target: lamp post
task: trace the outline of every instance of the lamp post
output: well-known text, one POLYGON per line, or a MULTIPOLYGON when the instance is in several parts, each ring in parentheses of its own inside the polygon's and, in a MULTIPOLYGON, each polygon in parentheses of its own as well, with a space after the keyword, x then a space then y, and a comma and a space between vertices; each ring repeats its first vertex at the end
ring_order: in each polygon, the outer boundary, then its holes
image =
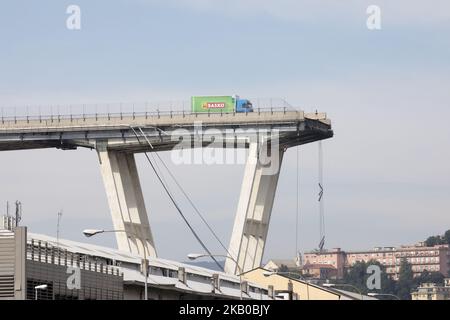
POLYGON ((191 260, 195 260, 199 258, 208 257, 212 257, 212 256, 216 257, 220 257, 229 258, 235 262, 239 272, 240 293, 240 300, 243 300, 242 289, 242 270, 239 265, 237 261, 232 257, 228 255, 215 254, 213 255, 205 254, 201 254, 192 253, 187 255, 187 257, 191 260))
POLYGON ((361 296, 361 300, 364 300, 363 295, 360 289, 353 285, 349 284, 343 284, 327 283, 323 283, 322 286, 327 287, 338 287, 336 286, 345 287, 350 287, 356 290, 361 296))
POLYGON ((392 294, 382 293, 371 292, 366 295, 373 297, 382 296, 388 296, 393 297, 398 300, 402 300, 396 295, 392 294))
POLYGON ((44 285, 38 285, 34 287, 35 291, 35 300, 38 300, 38 290, 45 290, 49 287, 48 286, 47 284, 42 284, 44 285))
POLYGON ((91 229, 87 229, 83 231, 83 233, 86 237, 91 237, 98 234, 105 233, 110 233, 125 232, 133 235, 137 238, 141 240, 143 245, 144 269, 144 279, 145 277, 144 286, 144 299, 148 301, 148 263, 146 253, 146 241, 143 241, 139 236, 134 233, 125 231, 126 230, 103 230, 91 229))

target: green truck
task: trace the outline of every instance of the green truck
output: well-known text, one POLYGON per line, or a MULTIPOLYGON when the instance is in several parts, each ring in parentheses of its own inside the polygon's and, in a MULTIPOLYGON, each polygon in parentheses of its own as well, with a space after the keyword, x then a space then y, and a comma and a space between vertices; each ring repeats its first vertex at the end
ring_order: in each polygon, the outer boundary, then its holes
POLYGON ((253 112, 253 108, 252 104, 249 100, 245 99, 241 99, 237 96, 192 96, 191 101, 192 113, 230 113, 237 112, 235 113, 246 112, 253 112))

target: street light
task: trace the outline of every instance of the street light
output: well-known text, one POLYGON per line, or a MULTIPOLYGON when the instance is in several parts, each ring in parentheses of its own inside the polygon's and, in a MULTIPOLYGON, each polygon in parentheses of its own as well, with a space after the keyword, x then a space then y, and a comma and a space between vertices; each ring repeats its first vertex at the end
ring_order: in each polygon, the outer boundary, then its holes
POLYGON ((110 233, 125 232, 130 234, 141 240, 143 245, 144 267, 144 279, 145 277, 144 286, 144 296, 145 300, 148 300, 148 263, 146 253, 146 241, 143 241, 139 236, 134 233, 123 230, 110 230, 90 229, 85 229, 84 231, 83 229, 83 234, 87 237, 91 237, 98 234, 105 233, 110 233))
POLYGON ((188 259, 193 260, 204 257, 220 257, 229 258, 234 262, 235 262, 239 272, 240 294, 240 300, 243 300, 242 289, 242 270, 239 265, 237 261, 232 257, 228 255, 215 254, 213 255, 205 254, 191 253, 187 255, 188 259))
POLYGON ((364 300, 363 295, 360 289, 353 285, 349 284, 343 284, 327 283, 323 283, 322 286, 327 287, 334 287, 338 286, 345 287, 350 287, 356 290, 361 296, 361 300, 364 300))
POLYGON ((83 234, 87 237, 91 237, 97 234, 106 232, 108 232, 104 230, 90 229, 85 229, 83 232, 83 234))
POLYGON ((369 292, 367 295, 372 297, 383 296, 388 296, 393 297, 398 300, 401 300, 397 295, 384 293, 369 292))
POLYGON ((38 300, 38 290, 45 290, 49 287, 48 286, 47 284, 42 284, 44 285, 38 285, 34 287, 35 291, 35 300, 38 300))

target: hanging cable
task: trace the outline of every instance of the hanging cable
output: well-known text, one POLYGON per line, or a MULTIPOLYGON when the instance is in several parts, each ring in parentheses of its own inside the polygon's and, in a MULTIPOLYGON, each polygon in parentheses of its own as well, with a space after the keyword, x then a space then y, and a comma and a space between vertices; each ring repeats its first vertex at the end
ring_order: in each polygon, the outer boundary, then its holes
POLYGON ((325 233, 324 210, 324 199, 323 194, 324 196, 323 179, 323 156, 322 143, 320 140, 318 143, 318 178, 319 182, 318 183, 320 191, 318 200, 319 204, 319 234, 320 238, 319 247, 319 251, 322 251, 325 243, 325 233))
POLYGON ((299 218, 300 213, 299 192, 300 187, 299 184, 299 174, 300 176, 299 167, 299 161, 300 163, 299 156, 299 148, 297 145, 296 150, 296 211, 295 242, 295 251, 296 263, 298 267, 301 267, 302 263, 301 259, 301 255, 299 251, 299 224, 300 216, 299 218))
POLYGON ((295 238, 295 254, 298 255, 299 233, 299 148, 297 145, 296 150, 296 217, 295 238))
MULTIPOLYGON (((222 271, 224 269, 212 254, 200 238, 185 216, 177 203, 173 197, 171 193, 155 167, 147 153, 148 152, 144 152, 145 156, 148 161, 154 172, 164 189, 169 198, 186 224, 196 239, 202 247, 222 271)), ((131 128, 135 135, 139 143, 140 143, 140 139, 135 130, 131 126, 131 128)))

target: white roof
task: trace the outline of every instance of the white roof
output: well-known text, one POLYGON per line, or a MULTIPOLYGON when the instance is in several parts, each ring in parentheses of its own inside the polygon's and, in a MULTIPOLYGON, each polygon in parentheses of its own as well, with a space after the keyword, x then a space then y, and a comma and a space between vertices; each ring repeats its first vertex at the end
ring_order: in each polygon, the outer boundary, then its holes
MULTIPOLYGON (((40 234, 29 233, 27 238, 48 242, 50 245, 57 246, 70 252, 100 257, 117 261, 140 265, 142 257, 138 255, 115 249, 101 246, 62 239, 57 240, 56 238, 40 234)), ((184 267, 187 273, 210 278, 214 274, 219 274, 219 278, 228 282, 228 286, 225 284, 221 285, 220 295, 239 297, 240 293, 239 285, 240 281, 238 276, 233 275, 222 272, 169 260, 158 258, 149 258, 149 267, 158 267, 178 271, 178 267, 184 267)), ((160 275, 148 274, 148 283, 151 285, 172 286, 177 289, 199 293, 211 294, 211 284, 207 280, 206 282, 187 280, 187 286, 176 278, 160 275)), ((122 266, 118 267, 123 273, 124 281, 144 283, 145 279, 139 270, 122 266)), ((245 294, 244 297, 257 299, 261 299, 261 295, 258 293, 249 292, 250 296, 245 294)), ((251 283, 251 287, 264 288, 255 284, 251 283)), ((263 298, 267 299, 266 294, 263 298)))

